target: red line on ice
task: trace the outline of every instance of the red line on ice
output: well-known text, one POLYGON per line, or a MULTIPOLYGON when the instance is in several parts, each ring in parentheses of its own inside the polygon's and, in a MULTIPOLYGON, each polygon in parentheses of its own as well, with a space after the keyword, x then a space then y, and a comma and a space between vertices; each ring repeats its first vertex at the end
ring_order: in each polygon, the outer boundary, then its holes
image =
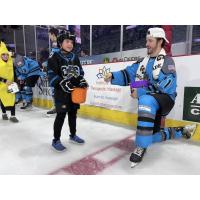
POLYGON ((131 152, 134 148, 133 140, 130 139, 136 134, 131 134, 133 135, 129 136, 122 140, 103 148, 79 160, 74 162, 69 165, 63 167, 49 174, 53 175, 60 174, 88 175, 93 175, 97 174, 107 168, 111 166, 117 162, 122 158, 131 152), (122 152, 122 153, 111 160, 109 162, 105 163, 101 161, 94 158, 94 156, 100 153, 105 151, 112 147, 118 148, 123 151, 122 152))

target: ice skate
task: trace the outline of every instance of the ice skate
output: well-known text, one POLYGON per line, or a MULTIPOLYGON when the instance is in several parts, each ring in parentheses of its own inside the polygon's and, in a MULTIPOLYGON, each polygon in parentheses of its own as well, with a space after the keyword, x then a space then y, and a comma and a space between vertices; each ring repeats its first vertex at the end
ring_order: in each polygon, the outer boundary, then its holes
POLYGON ((131 168, 135 167, 135 166, 141 162, 146 151, 146 148, 136 147, 134 151, 131 155, 130 158, 131 164, 131 168))

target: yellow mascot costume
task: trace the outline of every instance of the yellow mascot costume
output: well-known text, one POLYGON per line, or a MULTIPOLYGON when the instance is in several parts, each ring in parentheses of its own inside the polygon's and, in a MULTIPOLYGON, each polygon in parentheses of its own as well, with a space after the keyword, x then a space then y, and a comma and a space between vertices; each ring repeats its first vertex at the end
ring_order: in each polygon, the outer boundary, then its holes
POLYGON ((1 41, 0 42, 0 48, 6 48, 7 50, 5 43, 1 41))
MULTIPOLYGON (((1 41, 0 48, 0 79, 2 79, 6 80, 10 82, 13 82, 14 80, 14 75, 13 62, 11 57, 4 43, 2 42, 1 41), (2 54, 9 54, 7 62, 2 59, 2 54)), ((5 107, 7 107, 14 106, 15 102, 15 94, 9 93, 8 92, 8 86, 4 81, 0 81, 0 99, 4 106, 5 107)))

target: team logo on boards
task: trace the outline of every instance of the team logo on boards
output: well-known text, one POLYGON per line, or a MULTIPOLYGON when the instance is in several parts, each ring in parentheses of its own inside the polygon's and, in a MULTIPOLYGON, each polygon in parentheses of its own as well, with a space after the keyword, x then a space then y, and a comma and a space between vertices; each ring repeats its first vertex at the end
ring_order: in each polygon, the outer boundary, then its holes
POLYGON ((98 79, 104 78, 106 74, 110 73, 110 68, 107 68, 105 65, 103 68, 99 68, 98 73, 97 75, 96 75, 98 79))

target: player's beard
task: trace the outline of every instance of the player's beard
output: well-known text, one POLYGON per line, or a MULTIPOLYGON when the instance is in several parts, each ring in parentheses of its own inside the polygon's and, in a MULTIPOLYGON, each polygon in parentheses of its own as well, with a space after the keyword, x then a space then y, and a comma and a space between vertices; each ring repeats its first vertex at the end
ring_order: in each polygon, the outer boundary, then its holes
POLYGON ((150 50, 152 49, 147 49, 147 55, 150 55, 152 51, 150 50))
POLYGON ((157 51, 158 47, 158 44, 156 44, 156 46, 152 48, 148 48, 150 49, 147 48, 147 53, 148 55, 152 55, 153 54, 157 51))

